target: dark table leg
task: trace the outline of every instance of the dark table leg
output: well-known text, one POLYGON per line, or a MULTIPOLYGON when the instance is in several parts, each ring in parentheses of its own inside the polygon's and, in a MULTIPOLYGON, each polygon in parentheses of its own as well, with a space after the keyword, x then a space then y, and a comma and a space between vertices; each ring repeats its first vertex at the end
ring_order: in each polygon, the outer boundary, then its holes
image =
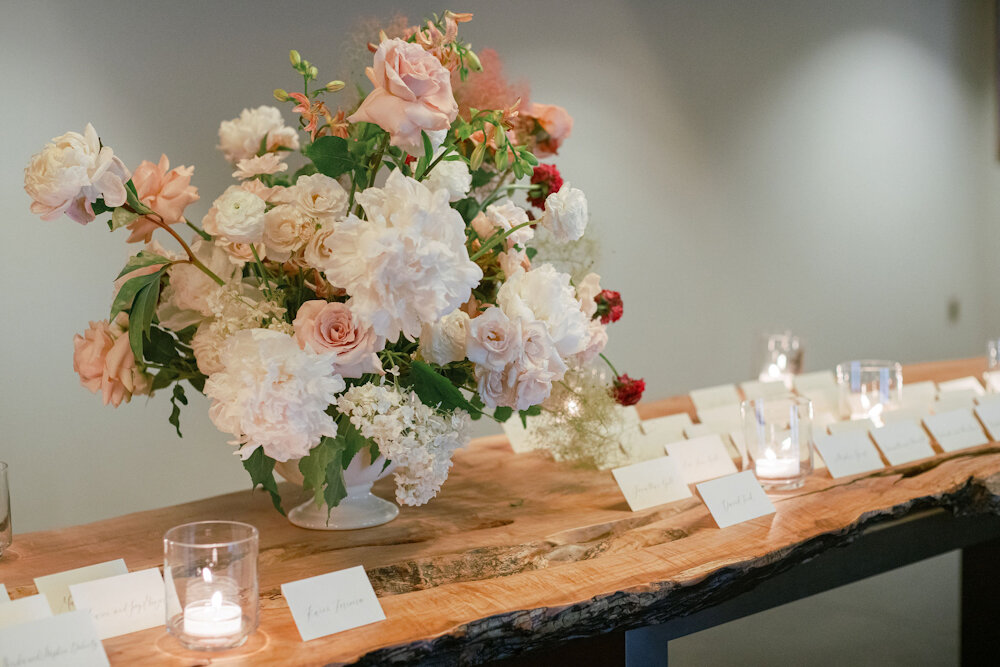
POLYGON ((997 643, 997 629, 1000 622, 1000 538, 993 540, 962 549, 961 575, 961 664, 966 667, 981 665, 997 665, 1000 660, 1000 648, 997 643))

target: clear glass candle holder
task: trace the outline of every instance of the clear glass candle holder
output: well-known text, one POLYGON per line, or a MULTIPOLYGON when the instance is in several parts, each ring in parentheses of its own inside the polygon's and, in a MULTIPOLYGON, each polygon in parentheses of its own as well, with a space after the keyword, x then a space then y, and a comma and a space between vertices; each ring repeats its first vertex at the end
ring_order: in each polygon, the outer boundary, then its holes
POLYGON ((794 375, 802 373, 803 351, 802 339, 788 331, 777 333, 760 333, 755 351, 754 366, 758 379, 763 382, 782 381, 788 389, 792 388, 794 375))
POLYGON ((11 512, 7 471, 9 466, 4 462, 0 461, 0 558, 4 552, 12 543, 12 535, 11 512))
POLYGON ((986 388, 990 393, 1000 393, 1000 338, 993 338, 987 341, 986 360, 986 370, 983 377, 986 388))
POLYGON ((171 529, 164 535, 164 577, 166 589, 166 627, 185 647, 198 650, 220 650, 240 646, 258 628, 259 596, 257 571, 258 531, 254 526, 245 523, 226 521, 204 521, 181 525, 171 529))
POLYGON ((812 424, 813 418, 811 401, 795 394, 787 393, 742 401, 741 408, 743 423, 743 433, 746 443, 747 452, 752 461, 751 469, 763 487, 770 490, 786 490, 801 487, 813 468, 812 441, 812 424))
POLYGON ((853 360, 836 365, 836 375, 839 388, 841 418, 849 419, 869 419, 878 427, 884 426, 883 413, 902 407, 902 388, 903 384, 902 367, 898 362, 883 360, 853 360))

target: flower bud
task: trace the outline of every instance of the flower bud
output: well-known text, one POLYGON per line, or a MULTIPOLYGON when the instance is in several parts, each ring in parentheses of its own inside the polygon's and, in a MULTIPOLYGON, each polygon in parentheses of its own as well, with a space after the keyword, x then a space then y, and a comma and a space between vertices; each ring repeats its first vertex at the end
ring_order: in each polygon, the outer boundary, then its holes
POLYGON ((470 169, 474 171, 480 168, 485 157, 486 143, 484 142, 476 146, 470 157, 470 169))
POLYGON ((346 84, 343 81, 335 80, 329 82, 326 86, 326 90, 330 92, 335 92, 340 90, 344 88, 346 84))
POLYGON ((301 62, 301 56, 297 50, 291 49, 289 55, 290 61, 293 67, 297 67, 301 62))
POLYGON ((318 69, 314 66, 309 66, 308 70, 308 74, 311 78, 315 79, 318 75, 318 69))
POLYGON ((482 70, 482 65, 480 60, 476 54, 470 50, 465 54, 465 60, 471 70, 481 72, 482 70))
POLYGON ((278 88, 273 91, 273 95, 276 100, 280 102, 286 101, 291 98, 289 98, 289 94, 283 89, 278 88))

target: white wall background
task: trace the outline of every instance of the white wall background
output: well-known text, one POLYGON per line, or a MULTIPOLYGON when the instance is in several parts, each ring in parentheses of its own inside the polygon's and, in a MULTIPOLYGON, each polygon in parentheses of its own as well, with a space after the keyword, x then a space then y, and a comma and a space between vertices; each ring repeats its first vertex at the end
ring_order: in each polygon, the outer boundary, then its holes
MULTIPOLYGON (((601 268, 605 285, 624 293, 627 316, 612 328, 609 350, 620 369, 647 379, 649 399, 749 376, 754 332, 780 323, 807 338, 806 365, 815 370, 855 356, 893 357, 904 362, 980 355, 986 336, 1000 329, 1000 311, 992 295, 1000 271, 990 260, 1000 245, 991 4, 987 0, 805 1, 675 1, 468 2, 452 8, 478 14, 461 32, 475 47, 499 49, 511 78, 530 77, 534 99, 564 105, 576 117, 575 131, 557 162, 565 176, 588 194, 595 226, 605 243, 601 268), (950 297, 962 303, 957 324, 945 318, 950 297)), ((203 199, 188 214, 197 220, 229 182, 229 168, 214 148, 218 124, 246 107, 269 103, 272 88, 297 86, 285 56, 293 46, 320 67, 322 79, 347 77, 342 42, 358 16, 390 14, 403 2, 7 2, 1 12, 4 149, 0 161, 3 385, 0 418, 0 459, 10 462, 16 532, 77 523, 245 488, 250 482, 196 396, 182 417, 183 440, 172 434, 165 395, 112 410, 80 387, 72 368, 72 336, 108 313, 112 278, 133 248, 98 222, 87 227, 32 218, 22 186, 22 167, 51 137, 93 121, 105 142, 131 166, 165 152, 175 164, 193 164, 203 199)), ((443 9, 439 2, 405 2, 410 18, 443 9)))

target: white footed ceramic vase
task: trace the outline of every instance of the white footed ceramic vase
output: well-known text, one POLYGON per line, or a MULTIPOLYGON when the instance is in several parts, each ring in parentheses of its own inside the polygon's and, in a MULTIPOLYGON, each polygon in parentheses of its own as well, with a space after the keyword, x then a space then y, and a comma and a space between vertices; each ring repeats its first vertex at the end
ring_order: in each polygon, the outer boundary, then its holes
MULTIPOLYGON (((352 530, 382 525, 394 519, 399 514, 399 508, 393 503, 371 494, 371 488, 374 482, 391 473, 396 464, 383 468, 386 459, 380 456, 373 463, 366 448, 358 453, 344 471, 344 477, 347 494, 336 507, 330 508, 324 503, 318 506, 312 498, 288 512, 288 519, 293 525, 314 530, 352 530)), ((301 485, 303 477, 298 467, 298 460, 275 463, 275 470, 288 481, 301 485)))

